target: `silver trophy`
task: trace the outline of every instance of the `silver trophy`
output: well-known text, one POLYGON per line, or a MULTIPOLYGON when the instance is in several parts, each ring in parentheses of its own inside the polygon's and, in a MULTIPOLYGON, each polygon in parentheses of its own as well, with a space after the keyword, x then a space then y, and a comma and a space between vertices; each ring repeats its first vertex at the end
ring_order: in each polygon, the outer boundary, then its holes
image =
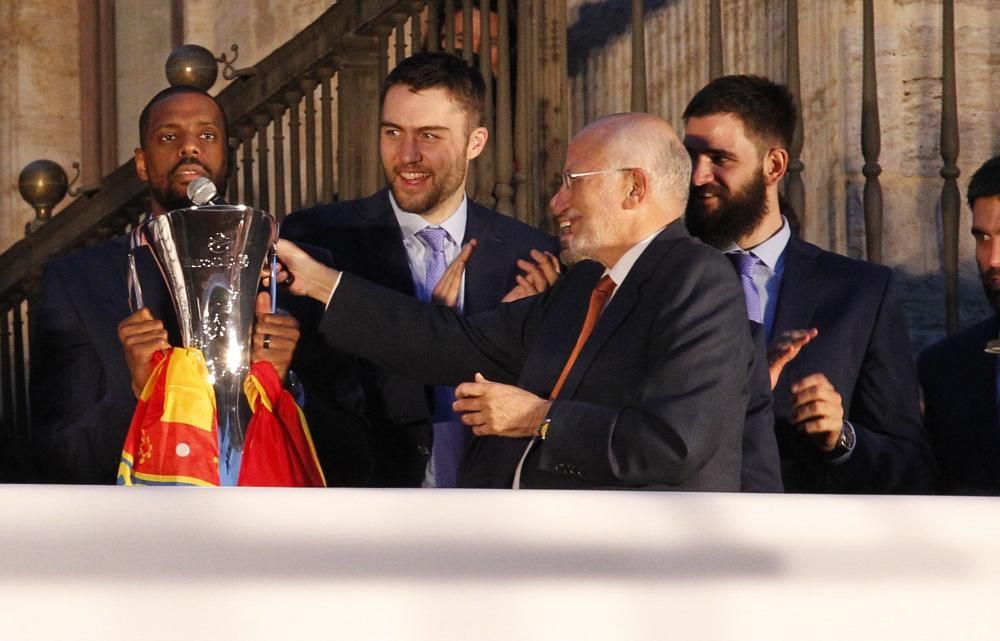
POLYGON ((141 288, 135 268, 134 251, 138 244, 148 245, 162 274, 173 302, 184 347, 199 348, 204 355, 211 383, 214 387, 220 436, 228 451, 220 451, 220 462, 231 460, 233 452, 242 452, 249 411, 243 396, 243 383, 249 369, 256 296, 263 266, 277 239, 277 223, 272 216, 263 211, 242 205, 211 204, 176 210, 147 220, 133 232, 130 262, 133 295, 138 306, 142 306, 141 288))

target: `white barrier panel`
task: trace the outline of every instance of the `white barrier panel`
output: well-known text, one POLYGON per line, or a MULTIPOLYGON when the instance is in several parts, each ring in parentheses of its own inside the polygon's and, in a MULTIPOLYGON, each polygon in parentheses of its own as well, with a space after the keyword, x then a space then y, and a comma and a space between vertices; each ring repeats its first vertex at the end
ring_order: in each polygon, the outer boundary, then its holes
POLYGON ((214 489, 6 486, 0 490, 0 640, 186 640, 323 639, 386 640, 669 639, 717 640, 1000 639, 1000 501, 988 498, 772 496, 606 492, 214 489))

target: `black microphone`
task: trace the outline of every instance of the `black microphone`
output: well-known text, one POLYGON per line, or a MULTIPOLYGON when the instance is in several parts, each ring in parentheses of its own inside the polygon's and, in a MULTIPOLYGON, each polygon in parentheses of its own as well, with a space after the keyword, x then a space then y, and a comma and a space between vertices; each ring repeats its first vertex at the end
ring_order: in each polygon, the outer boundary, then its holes
POLYGON ((224 205, 228 204, 224 197, 218 193, 216 185, 208 178, 204 177, 198 177, 190 182, 187 188, 187 196, 195 206, 212 205, 224 205))

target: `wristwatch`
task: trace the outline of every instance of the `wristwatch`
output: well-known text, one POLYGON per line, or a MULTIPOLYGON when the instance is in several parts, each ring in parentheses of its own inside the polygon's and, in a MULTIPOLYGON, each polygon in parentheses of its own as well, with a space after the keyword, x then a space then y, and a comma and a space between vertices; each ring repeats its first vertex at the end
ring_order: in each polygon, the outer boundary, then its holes
POLYGON ((856 434, 852 424, 845 420, 836 445, 827 455, 830 459, 838 459, 852 452, 856 443, 856 434))
POLYGON ((546 440, 548 430, 551 424, 551 418, 545 418, 535 429, 535 436, 540 440, 546 440))

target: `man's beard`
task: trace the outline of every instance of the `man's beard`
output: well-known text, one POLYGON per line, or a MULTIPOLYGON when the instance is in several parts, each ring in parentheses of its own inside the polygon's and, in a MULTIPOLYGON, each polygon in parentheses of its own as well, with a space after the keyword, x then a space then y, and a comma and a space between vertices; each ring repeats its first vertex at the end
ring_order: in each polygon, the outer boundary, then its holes
POLYGON ((993 285, 993 278, 1000 278, 1000 268, 991 267, 986 270, 981 272, 981 280, 987 300, 994 310, 1000 314, 1000 288, 993 285))
POLYGON ((386 177, 392 194, 398 206, 405 212, 423 215, 430 211, 449 198, 461 188, 465 175, 465 158, 459 157, 451 167, 441 174, 419 166, 412 167, 406 166, 386 171, 386 177), (403 179, 399 175, 399 171, 415 171, 426 172, 430 174, 430 183, 427 189, 421 194, 413 194, 404 192, 397 188, 396 181, 403 179))
MULTIPOLYGON (((598 260, 596 256, 597 251, 611 246, 614 242, 615 232, 614 219, 612 214, 602 207, 588 214, 581 232, 573 233, 569 242, 563 245, 560 255, 560 260, 566 265, 571 265, 586 259, 598 260)), ((583 218, 582 214, 576 213, 570 220, 583 218)))
POLYGON ((740 239, 749 235, 757 228, 767 213, 766 186, 763 174, 757 170, 749 183, 734 194, 725 187, 717 184, 698 187, 692 187, 685 215, 685 220, 690 233, 713 247, 724 249, 735 243, 740 239), (716 196, 719 205, 713 210, 708 210, 703 200, 697 196, 706 192, 716 196))
POLYGON ((157 185, 150 184, 150 191, 152 199, 166 211, 171 211, 191 207, 192 203, 187 195, 186 186, 183 193, 177 193, 172 188, 173 183, 172 178, 178 169, 185 165, 196 165, 204 169, 205 177, 215 183, 215 175, 206 165, 197 158, 189 157, 184 157, 168 172, 165 186, 161 187, 157 185))

